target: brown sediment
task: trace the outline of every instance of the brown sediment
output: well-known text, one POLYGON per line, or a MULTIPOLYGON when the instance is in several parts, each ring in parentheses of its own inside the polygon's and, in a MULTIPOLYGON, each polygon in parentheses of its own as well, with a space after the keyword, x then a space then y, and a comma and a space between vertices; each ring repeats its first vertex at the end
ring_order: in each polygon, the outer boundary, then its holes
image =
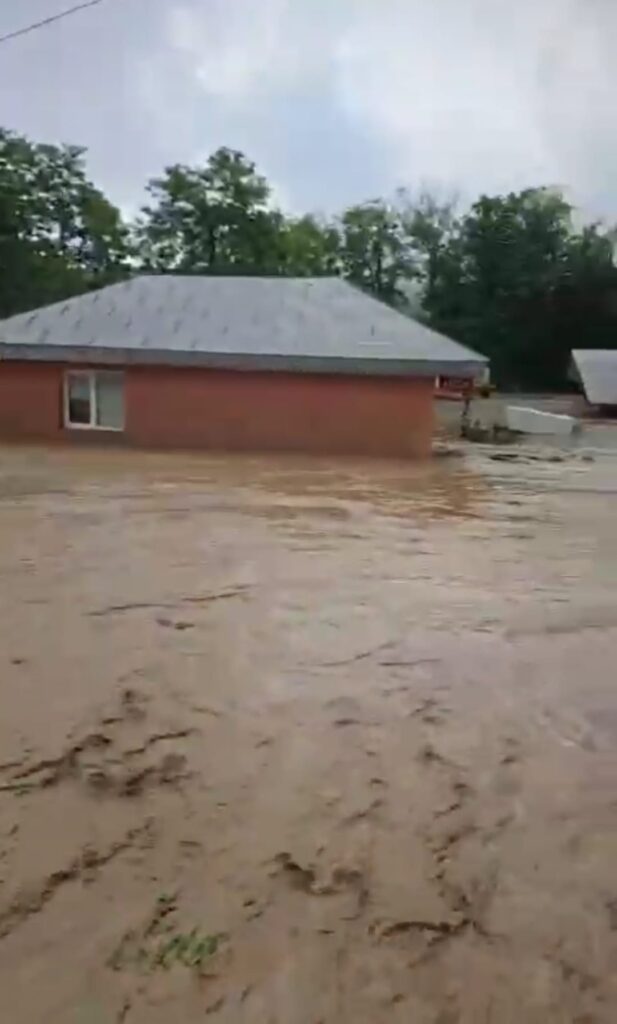
POLYGON ((339 1024, 613 1023, 617 1016, 617 804, 617 740, 614 485, 617 458, 495 461, 482 454, 430 464, 142 454, 3 448, 0 480, 0 984, 14 1024, 116 1021, 135 1024, 211 1019, 229 1024, 339 1024))

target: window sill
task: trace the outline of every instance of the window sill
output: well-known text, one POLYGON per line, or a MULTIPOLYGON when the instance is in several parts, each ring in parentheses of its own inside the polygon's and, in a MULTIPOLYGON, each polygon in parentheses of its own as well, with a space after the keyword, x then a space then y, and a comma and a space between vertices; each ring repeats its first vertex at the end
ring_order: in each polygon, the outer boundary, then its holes
POLYGON ((65 430, 74 431, 81 431, 97 433, 123 433, 125 428, 121 427, 102 426, 87 424, 65 423, 64 428, 65 430))

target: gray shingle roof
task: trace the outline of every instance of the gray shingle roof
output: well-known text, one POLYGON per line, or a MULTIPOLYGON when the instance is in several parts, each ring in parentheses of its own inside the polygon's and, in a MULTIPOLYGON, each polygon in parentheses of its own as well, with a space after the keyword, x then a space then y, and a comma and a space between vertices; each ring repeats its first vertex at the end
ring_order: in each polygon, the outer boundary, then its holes
POLYGON ((339 278, 298 278, 166 276, 143 276, 0 322, 0 357, 69 361, 138 362, 331 372, 439 374, 472 375, 484 369, 485 358, 370 297, 339 278))
POLYGON ((579 378, 582 384, 588 401, 595 405, 617 405, 617 350, 574 350, 571 355, 579 378))

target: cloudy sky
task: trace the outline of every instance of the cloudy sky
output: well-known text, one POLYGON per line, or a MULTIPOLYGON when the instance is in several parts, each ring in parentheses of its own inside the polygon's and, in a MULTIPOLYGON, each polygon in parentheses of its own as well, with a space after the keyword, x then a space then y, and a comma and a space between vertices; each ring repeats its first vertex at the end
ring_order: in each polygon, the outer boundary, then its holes
MULTIPOLYGON (((45 141, 68 141, 87 145, 89 170, 94 180, 128 211, 142 202, 144 182, 171 161, 198 162, 221 144, 249 153, 272 182, 278 202, 291 211, 328 211, 405 186, 414 190, 424 185, 469 199, 479 193, 545 183, 566 186, 569 197, 591 216, 617 217, 617 0, 173 0, 106 0, 102 5, 0 47, 0 124, 45 141)), ((71 5, 69 0, 0 0, 0 35, 71 5)))

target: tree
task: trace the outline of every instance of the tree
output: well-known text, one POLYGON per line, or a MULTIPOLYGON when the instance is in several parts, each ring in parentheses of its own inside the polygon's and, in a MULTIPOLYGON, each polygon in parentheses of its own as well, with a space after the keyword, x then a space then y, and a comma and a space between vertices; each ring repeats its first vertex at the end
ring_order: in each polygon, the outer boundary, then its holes
POLYGON ((344 212, 340 221, 342 272, 347 279, 391 305, 405 305, 406 297, 403 285, 414 277, 416 266, 414 254, 404 227, 400 211, 394 206, 381 201, 372 202, 351 207, 344 212))
POLYGON ((438 280, 440 260, 456 229, 457 223, 455 215, 455 199, 440 201, 425 189, 414 201, 405 189, 400 189, 397 194, 403 231, 415 255, 415 275, 421 289, 423 303, 429 305, 438 280))
POLYGON ((489 356, 494 377, 499 384, 540 388, 564 384, 571 349, 585 344, 590 328, 582 322, 587 318, 597 326, 599 316, 605 324, 601 333, 606 337, 608 321, 615 327, 614 306, 617 284, 610 240, 594 226, 579 234, 573 228, 571 206, 553 189, 530 189, 504 196, 482 196, 460 221, 436 256, 434 280, 424 299, 432 324, 489 356), (593 302, 585 301, 592 286, 597 290, 593 302), (578 319, 571 318, 575 307, 578 319))
POLYGON ((322 276, 339 274, 341 261, 341 240, 335 225, 325 222, 320 222, 315 216, 307 215, 298 219, 290 219, 282 226, 280 242, 280 272, 286 276, 322 276))
POLYGON ((86 177, 82 148, 38 144, 0 128, 0 316, 40 306, 123 278, 135 269, 175 273, 310 276, 338 274, 401 311, 426 319, 429 324, 490 357, 493 376, 500 385, 538 388, 564 386, 572 347, 617 347, 617 271, 614 260, 615 234, 594 223, 576 230, 570 206, 556 189, 532 188, 502 196, 481 196, 466 213, 455 217, 453 201, 442 202, 425 192, 413 199, 402 189, 389 201, 377 200, 350 207, 332 221, 311 215, 289 218, 272 207, 269 183, 243 153, 223 147, 202 166, 173 165, 147 186, 151 201, 132 230, 133 243, 117 209, 86 177))
MULTIPOLYGON (((570 238, 563 273, 554 294, 554 332, 560 343, 558 347, 557 365, 564 373, 569 362, 569 354, 573 348, 594 348, 609 349, 617 347, 617 272, 614 262, 614 233, 605 231, 598 224, 591 224, 570 238)), ((548 369, 554 373, 556 367, 553 363, 548 369)))
POLYGON ((202 273, 263 273, 277 270, 280 254, 280 234, 283 223, 282 214, 269 208, 270 190, 265 179, 257 173, 255 165, 240 152, 222 148, 211 156, 205 167, 174 166, 167 168, 164 177, 150 182, 148 189, 154 203, 144 208, 139 231, 144 265, 160 271, 202 273))
POLYGON ((126 272, 129 253, 127 230, 118 211, 86 178, 83 163, 84 151, 76 147, 35 144, 15 134, 0 128, 0 315, 4 316, 65 297, 120 278, 126 272))

